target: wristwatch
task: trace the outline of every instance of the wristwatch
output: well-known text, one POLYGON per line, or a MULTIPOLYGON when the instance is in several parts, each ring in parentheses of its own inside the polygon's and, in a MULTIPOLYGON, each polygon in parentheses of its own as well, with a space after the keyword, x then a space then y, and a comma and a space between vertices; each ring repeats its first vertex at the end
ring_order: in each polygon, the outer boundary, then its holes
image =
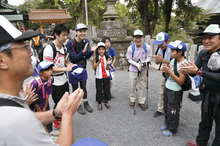
POLYGON ((196 75, 202 76, 202 71, 200 70, 199 69, 196 73, 196 75))
POLYGON ((55 110, 54 108, 52 113, 55 119, 62 119, 60 117, 56 116, 55 111, 55 110))

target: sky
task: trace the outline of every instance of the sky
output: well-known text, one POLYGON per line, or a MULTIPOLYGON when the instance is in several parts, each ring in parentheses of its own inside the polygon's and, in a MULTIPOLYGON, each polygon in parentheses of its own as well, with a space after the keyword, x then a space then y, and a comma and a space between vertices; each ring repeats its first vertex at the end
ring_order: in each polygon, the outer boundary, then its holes
MULTIPOLYGON (((25 0, 8 0, 8 2, 9 4, 18 6, 19 4, 23 4, 25 0)), ((192 0, 192 3, 195 3, 199 0, 192 0)), ((120 0, 121 3, 125 2, 123 1, 125 0, 120 0)))

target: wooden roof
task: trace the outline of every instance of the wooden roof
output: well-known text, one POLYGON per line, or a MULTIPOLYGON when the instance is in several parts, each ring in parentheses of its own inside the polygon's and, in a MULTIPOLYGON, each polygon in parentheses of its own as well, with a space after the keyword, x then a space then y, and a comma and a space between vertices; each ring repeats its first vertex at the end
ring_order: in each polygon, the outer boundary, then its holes
POLYGON ((52 24, 50 23, 63 23, 65 21, 71 21, 72 19, 72 18, 69 13, 68 11, 67 13, 67 9, 31 9, 29 15, 28 13, 29 17, 29 20, 33 23, 52 24))

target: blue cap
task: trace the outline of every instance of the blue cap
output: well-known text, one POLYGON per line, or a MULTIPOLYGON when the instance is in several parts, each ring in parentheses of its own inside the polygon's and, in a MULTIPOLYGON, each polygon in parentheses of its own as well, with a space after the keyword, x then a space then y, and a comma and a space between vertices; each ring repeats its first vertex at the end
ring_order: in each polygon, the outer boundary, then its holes
POLYGON ((169 39, 169 35, 165 32, 161 32, 156 35, 156 40, 152 43, 156 45, 161 45, 162 44, 167 40, 169 39))
POLYGON ((167 47, 168 47, 172 49, 178 49, 182 51, 183 52, 184 52, 188 49, 187 48, 184 42, 179 40, 174 41, 176 42, 172 42, 167 45, 167 47))
POLYGON ((74 79, 78 81, 79 81, 83 78, 84 78, 85 75, 86 77, 86 72, 83 65, 76 65, 78 66, 74 66, 72 69, 71 74, 74 79))
POLYGON ((38 71, 40 72, 42 70, 49 68, 50 66, 54 66, 54 64, 50 62, 44 61, 43 61, 39 63, 38 66, 38 71))
POLYGON ((81 139, 76 142, 73 144, 71 145, 74 146, 109 146, 107 144, 100 140, 93 138, 83 138, 85 139, 81 139))
POLYGON ((75 30, 76 31, 82 29, 86 29, 87 30, 89 28, 85 27, 87 26, 82 23, 80 23, 76 25, 75 30))

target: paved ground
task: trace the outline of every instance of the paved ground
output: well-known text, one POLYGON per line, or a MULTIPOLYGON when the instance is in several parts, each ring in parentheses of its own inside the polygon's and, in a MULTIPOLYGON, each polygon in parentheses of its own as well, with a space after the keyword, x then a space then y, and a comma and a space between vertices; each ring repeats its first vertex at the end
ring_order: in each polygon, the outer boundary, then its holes
MULTIPOLYGON (((156 118, 153 117, 153 113, 157 110, 157 104, 161 74, 154 68, 158 68, 154 64, 151 66, 149 76, 149 102, 148 104, 149 108, 145 111, 141 111, 139 107, 137 107, 136 115, 132 114, 134 113, 133 109, 129 109, 129 90, 130 86, 129 82, 129 78, 127 70, 115 72, 115 83, 112 89, 112 93, 116 98, 111 100, 110 103, 112 107, 110 110, 103 106, 103 111, 98 111, 97 107, 97 103, 95 101, 95 77, 90 62, 88 62, 88 68, 89 78, 87 84, 88 96, 89 102, 94 109, 94 113, 86 113, 86 115, 81 115, 77 113, 74 116, 74 135, 75 141, 83 138, 90 137, 97 138, 105 142, 110 146, 161 146, 159 145, 168 146, 185 146, 187 141, 191 139, 195 139, 198 131, 198 125, 200 121, 200 103, 191 102, 187 97, 185 92, 184 95, 181 112, 180 113, 180 121, 178 131, 178 135, 174 137, 166 137, 162 135, 162 131, 159 129, 164 122, 164 118, 163 116, 156 118)), ((214 141, 213 140, 213 132, 211 135, 210 142, 214 141)), ((53 104, 51 100, 51 107, 53 104)))

